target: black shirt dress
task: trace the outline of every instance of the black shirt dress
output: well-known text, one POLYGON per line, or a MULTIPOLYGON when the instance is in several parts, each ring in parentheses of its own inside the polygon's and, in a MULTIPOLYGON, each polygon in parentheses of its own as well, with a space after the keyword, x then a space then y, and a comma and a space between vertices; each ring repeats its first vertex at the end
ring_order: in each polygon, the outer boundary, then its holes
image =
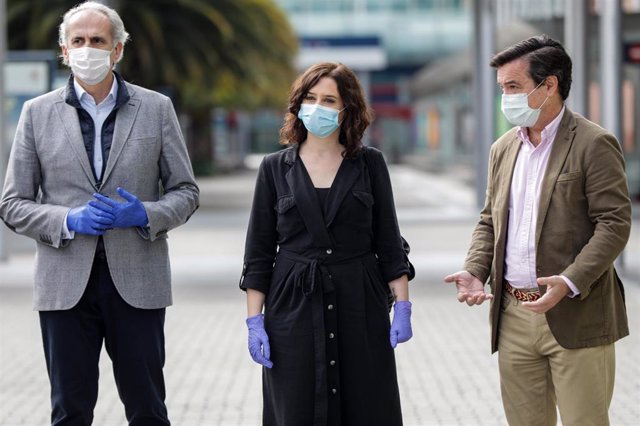
POLYGON ((241 289, 257 289, 265 294, 265 327, 269 338, 273 368, 263 368, 263 426, 399 426, 402 422, 394 353, 389 340, 390 324, 389 313, 390 291, 387 282, 405 275, 412 276, 412 270, 405 253, 397 222, 389 174, 381 152, 373 148, 366 148, 353 158, 343 160, 331 187, 321 200, 298 154, 298 146, 293 146, 265 157, 259 169, 247 235, 241 289))

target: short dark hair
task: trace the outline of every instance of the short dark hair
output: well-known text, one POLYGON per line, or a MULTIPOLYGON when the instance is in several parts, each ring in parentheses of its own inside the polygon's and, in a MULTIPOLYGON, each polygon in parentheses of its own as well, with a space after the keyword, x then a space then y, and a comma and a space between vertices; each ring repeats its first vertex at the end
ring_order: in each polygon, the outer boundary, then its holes
POLYGON ((540 84, 543 80, 552 75, 557 77, 558 80, 559 92, 563 100, 566 100, 570 91, 572 80, 572 61, 562 45, 557 41, 545 35, 539 35, 519 42, 507 48, 494 56, 489 65, 494 68, 498 68, 517 59, 522 58, 529 62, 529 73, 531 77, 536 85, 540 84))
POLYGON ((343 118, 340 128, 339 141, 345 147, 344 158, 353 158, 362 148, 362 138, 365 131, 373 119, 373 115, 365 98, 363 90, 353 71, 343 64, 335 62, 323 62, 311 66, 301 75, 296 79, 291 88, 288 106, 283 125, 280 131, 280 143, 284 145, 295 145, 303 142, 307 136, 307 131, 303 123, 297 116, 302 103, 309 91, 324 77, 332 78, 336 82, 339 93, 344 105, 343 118))

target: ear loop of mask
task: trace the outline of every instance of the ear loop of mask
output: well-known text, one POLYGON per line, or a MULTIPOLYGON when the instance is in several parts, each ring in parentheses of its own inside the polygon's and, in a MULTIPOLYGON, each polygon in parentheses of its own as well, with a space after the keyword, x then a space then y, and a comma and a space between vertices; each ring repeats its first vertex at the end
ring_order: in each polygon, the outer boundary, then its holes
POLYGON ((527 94, 527 98, 529 96, 541 86, 546 80, 546 78, 544 79, 531 91, 527 94))

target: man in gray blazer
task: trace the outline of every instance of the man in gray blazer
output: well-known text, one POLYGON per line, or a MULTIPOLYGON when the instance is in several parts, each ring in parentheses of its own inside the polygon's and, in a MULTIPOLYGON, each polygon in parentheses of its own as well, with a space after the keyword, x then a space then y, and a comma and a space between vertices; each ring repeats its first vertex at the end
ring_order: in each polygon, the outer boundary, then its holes
POLYGON ((168 425, 163 374, 165 307, 171 304, 170 271, 167 243, 168 231, 186 222, 198 207, 198 190, 184 142, 171 101, 165 96, 125 82, 112 68, 121 58, 128 35, 118 14, 100 3, 87 2, 67 11, 60 26, 60 44, 64 63, 70 65, 72 73, 67 86, 26 102, 21 115, 10 156, 0 208, 0 216, 9 228, 36 241, 34 308, 39 311, 47 368, 51 384, 52 424, 91 425, 98 389, 98 362, 103 340, 113 364, 115 379, 130 425, 168 425))

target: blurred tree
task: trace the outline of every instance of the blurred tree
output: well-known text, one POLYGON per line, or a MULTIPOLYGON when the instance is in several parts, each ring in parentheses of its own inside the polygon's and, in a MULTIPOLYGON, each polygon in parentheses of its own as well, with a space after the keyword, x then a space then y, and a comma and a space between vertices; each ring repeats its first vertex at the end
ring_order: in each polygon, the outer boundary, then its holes
MULTIPOLYGON (((215 106, 251 109, 264 106, 285 107, 288 89, 294 76, 293 58, 297 50, 297 39, 282 11, 270 0, 113 0, 104 2, 117 9, 132 40, 126 45, 124 57, 118 69, 128 81, 169 93, 177 103, 177 108, 188 114, 190 123, 188 139, 194 165, 201 169, 212 157, 210 110, 215 106)), ((11 50, 42 49, 59 50, 57 39, 58 26, 65 11, 77 4, 78 0, 7 0, 8 44, 11 50)))

